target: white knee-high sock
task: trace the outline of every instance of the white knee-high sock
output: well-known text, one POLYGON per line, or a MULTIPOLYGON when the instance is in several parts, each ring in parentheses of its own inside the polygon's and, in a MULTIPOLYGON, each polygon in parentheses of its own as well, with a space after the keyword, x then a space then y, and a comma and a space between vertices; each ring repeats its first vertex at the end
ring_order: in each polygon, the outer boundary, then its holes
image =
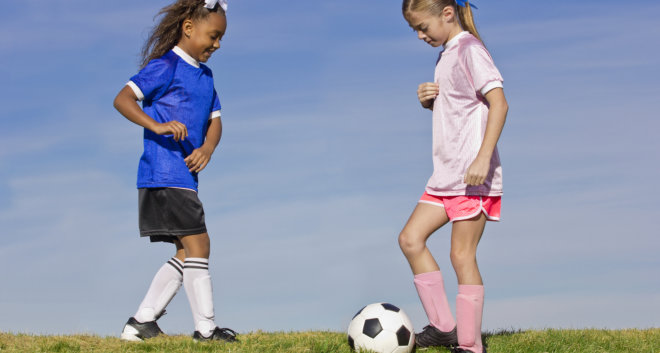
POLYGON ((183 276, 184 287, 190 303, 195 325, 195 330, 207 338, 212 333, 216 326, 214 322, 214 311, 211 279, 208 268, 208 259, 204 258, 186 258, 184 263, 183 276))
POLYGON ((177 293, 182 284, 183 278, 183 263, 175 257, 164 264, 155 275, 145 297, 139 307, 137 312, 134 317, 137 321, 142 323, 156 320, 162 313, 166 307, 177 293))

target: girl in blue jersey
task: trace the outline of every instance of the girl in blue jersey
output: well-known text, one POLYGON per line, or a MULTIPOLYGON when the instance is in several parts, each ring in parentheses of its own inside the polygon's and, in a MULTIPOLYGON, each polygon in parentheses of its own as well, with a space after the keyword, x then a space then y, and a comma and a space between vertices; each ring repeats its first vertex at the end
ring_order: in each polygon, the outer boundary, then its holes
POLYGON ((134 316, 128 320, 121 335, 122 340, 139 341, 163 333, 155 321, 165 313, 165 308, 183 284, 191 306, 195 328, 193 338, 197 340, 217 340, 231 342, 236 341, 236 333, 230 329, 217 327, 215 323, 211 281, 208 268, 210 242, 205 224, 203 207, 197 195, 198 175, 208 164, 221 136, 220 103, 215 89, 211 70, 203 65, 220 46, 220 41, 226 30, 226 0, 180 0, 160 11, 161 19, 144 45, 142 68, 117 95, 113 105, 126 118, 144 128, 144 152, 139 162, 137 186, 139 191, 139 224, 141 236, 149 236, 152 242, 170 242, 176 246, 176 255, 164 264, 156 274, 146 295, 134 316))

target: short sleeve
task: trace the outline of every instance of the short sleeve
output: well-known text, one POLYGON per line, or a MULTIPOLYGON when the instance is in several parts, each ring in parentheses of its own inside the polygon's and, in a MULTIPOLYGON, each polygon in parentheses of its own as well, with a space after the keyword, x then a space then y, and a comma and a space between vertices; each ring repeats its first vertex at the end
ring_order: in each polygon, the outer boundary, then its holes
POLYGON ((221 116, 221 106, 218 95, 215 89, 213 91, 213 98, 211 113, 210 118, 216 118, 221 116))
POLYGON ((468 74, 471 78, 475 88, 478 91, 483 95, 494 88, 503 87, 502 83, 503 79, 499 71, 496 67, 491 56, 486 49, 486 48, 480 45, 472 45, 467 48, 465 53, 466 67, 468 74))
POLYGON ((159 59, 154 59, 147 64, 139 73, 130 78, 128 84, 133 90, 138 98, 149 101, 162 94, 162 90, 167 89, 173 76, 173 65, 165 60, 159 59))

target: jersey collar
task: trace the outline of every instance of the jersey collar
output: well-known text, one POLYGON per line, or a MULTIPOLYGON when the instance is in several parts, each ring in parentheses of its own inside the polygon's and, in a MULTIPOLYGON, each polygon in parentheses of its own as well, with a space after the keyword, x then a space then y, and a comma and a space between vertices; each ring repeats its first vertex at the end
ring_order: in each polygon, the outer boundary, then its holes
POLYGON ((173 51, 185 61, 189 64, 197 68, 201 67, 200 66, 198 61, 193 58, 182 49, 177 46, 173 46, 175 47, 171 50, 173 51))
POLYGON ((459 39, 464 36, 470 33, 467 31, 463 31, 459 33, 446 43, 444 47, 446 49, 450 48, 458 44, 459 39))

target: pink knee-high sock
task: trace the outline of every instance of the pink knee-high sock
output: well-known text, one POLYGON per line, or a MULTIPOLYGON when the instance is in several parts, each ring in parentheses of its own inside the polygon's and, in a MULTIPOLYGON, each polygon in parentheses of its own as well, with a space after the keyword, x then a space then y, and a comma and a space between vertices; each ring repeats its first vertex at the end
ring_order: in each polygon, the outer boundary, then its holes
POLYGON ((452 314, 445 291, 443 278, 440 271, 436 271, 414 275, 414 283, 423 306, 431 325, 443 332, 447 332, 451 331, 455 328, 456 323, 452 314))
POLYGON ((457 331, 459 347, 477 353, 482 353, 483 349, 481 338, 481 328, 483 311, 484 297, 484 289, 483 285, 458 285, 458 293, 456 301, 456 311, 457 331))

